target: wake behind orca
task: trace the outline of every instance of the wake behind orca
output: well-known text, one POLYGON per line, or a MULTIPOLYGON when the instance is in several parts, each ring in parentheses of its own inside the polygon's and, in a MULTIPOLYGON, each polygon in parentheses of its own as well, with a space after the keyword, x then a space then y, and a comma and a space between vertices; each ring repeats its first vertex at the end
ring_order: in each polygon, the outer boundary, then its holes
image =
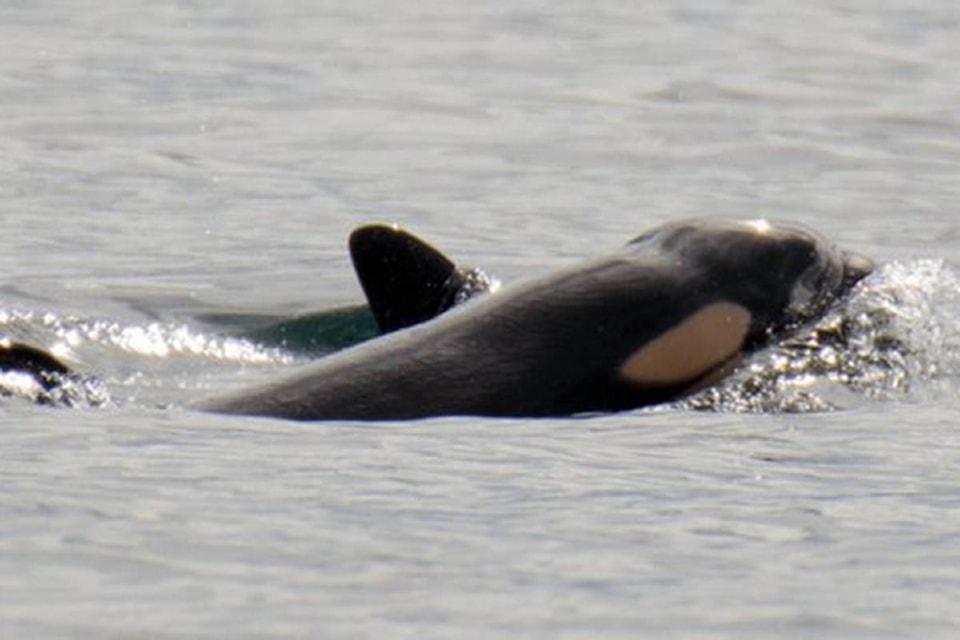
POLYGON ((307 420, 395 420, 447 415, 537 417, 628 410, 673 400, 718 381, 734 369, 741 356, 768 345, 771 340, 816 319, 872 270, 872 262, 858 255, 841 251, 816 233, 800 226, 762 221, 728 222, 693 220, 665 225, 639 236, 618 251, 551 274, 521 282, 448 311, 438 308, 439 316, 325 358, 276 383, 205 401, 198 408, 213 412, 307 420))

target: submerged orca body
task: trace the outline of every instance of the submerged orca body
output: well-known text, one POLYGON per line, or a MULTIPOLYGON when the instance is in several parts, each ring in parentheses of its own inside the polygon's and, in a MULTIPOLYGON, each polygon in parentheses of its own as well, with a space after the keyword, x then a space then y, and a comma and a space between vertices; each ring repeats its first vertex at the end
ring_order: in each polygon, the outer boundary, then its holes
MULTIPOLYGON (((331 355, 276 383, 204 402, 200 408, 215 412, 308 420, 353 419, 364 420, 411 419, 443 415, 554 416, 633 409, 675 399, 723 377, 741 356, 763 346, 780 333, 817 318, 873 269, 870 260, 840 251, 812 231, 797 226, 755 222, 684 221, 663 226, 641 235, 616 252, 548 275, 522 282, 443 314, 447 306, 431 304, 425 312, 411 314, 425 322, 331 355)), ((372 281, 390 277, 393 268, 384 268, 372 281)), ((390 293, 404 287, 389 285, 377 290, 390 293)), ((439 282, 428 290, 443 293, 445 285, 439 282)))

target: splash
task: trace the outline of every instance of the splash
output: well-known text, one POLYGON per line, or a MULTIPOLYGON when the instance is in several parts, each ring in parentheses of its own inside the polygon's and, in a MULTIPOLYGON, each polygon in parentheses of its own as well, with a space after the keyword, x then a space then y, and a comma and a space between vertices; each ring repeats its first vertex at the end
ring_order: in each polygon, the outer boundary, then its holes
POLYGON ((110 394, 105 383, 96 377, 73 374, 51 374, 42 382, 35 376, 28 373, 2 371, 0 375, 0 397, 17 397, 39 405, 79 408, 80 407, 95 408, 107 406, 112 402, 110 394))
POLYGON ((454 304, 459 305, 473 298, 489 293, 495 292, 500 288, 501 284, 499 280, 489 275, 480 269, 474 268, 467 271, 463 272, 464 279, 464 283, 457 291, 455 295, 454 304))
POLYGON ((60 316, 51 312, 15 311, 0 311, 0 330, 22 336, 51 335, 53 339, 42 340, 54 343, 50 350, 57 356, 66 356, 85 345, 96 345, 116 348, 128 354, 154 358, 167 358, 178 355, 249 364, 287 363, 291 357, 275 349, 266 349, 251 341, 239 338, 205 334, 187 326, 173 323, 150 323, 143 325, 125 325, 114 321, 81 319, 74 316, 60 316))
POLYGON ((0 314, 0 336, 29 344, 48 345, 49 354, 69 365, 69 373, 51 373, 45 378, 18 371, 0 371, 0 397, 12 397, 47 406, 94 408, 126 403, 109 392, 122 387, 135 394, 150 386, 162 387, 165 382, 180 377, 165 370, 174 367, 178 371, 196 374, 195 364, 233 363, 259 365, 286 364, 294 358, 276 349, 268 349, 246 339, 199 332, 190 327, 173 323, 149 323, 142 325, 126 325, 113 321, 86 319, 46 312, 2 310, 0 314), (125 371, 121 378, 112 378, 109 383, 99 376, 83 373, 90 370, 112 376, 125 371))
POLYGON ((942 260, 920 260, 906 263, 896 262, 884 266, 857 286, 848 300, 819 322, 754 357, 725 382, 676 404, 682 408, 753 413, 802 412, 830 410, 849 406, 865 400, 924 400, 954 394, 960 369, 960 275, 942 260))

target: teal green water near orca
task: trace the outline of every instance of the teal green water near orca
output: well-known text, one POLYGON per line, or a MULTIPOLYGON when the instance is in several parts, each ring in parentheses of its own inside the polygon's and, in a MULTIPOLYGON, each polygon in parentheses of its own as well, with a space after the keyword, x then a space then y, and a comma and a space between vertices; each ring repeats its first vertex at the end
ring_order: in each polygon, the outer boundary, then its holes
POLYGON ((380 334, 375 318, 367 305, 356 305, 287 318, 279 316, 232 314, 209 315, 197 318, 213 331, 246 339, 265 348, 280 349, 308 357, 318 357, 371 339, 380 334))

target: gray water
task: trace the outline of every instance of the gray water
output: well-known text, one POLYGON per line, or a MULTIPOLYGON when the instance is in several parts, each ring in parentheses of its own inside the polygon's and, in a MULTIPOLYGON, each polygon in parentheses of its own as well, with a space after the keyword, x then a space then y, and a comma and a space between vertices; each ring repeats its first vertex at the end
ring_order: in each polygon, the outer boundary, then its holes
POLYGON ((515 637, 955 637, 960 630, 960 402, 960 302, 953 260, 960 245, 960 8, 953 2, 518 2, 489 5, 463 2, 40 2, 0 2, 0 328, 5 336, 42 344, 103 378, 112 399, 106 406, 64 409, 0 397, 0 633, 22 638, 515 637), (302 425, 197 414, 183 404, 224 386, 273 377, 291 358, 211 331, 196 319, 211 312, 295 314, 359 301, 344 245, 351 227, 372 220, 396 222, 434 241, 462 263, 483 266, 506 282, 615 247, 650 226, 690 216, 778 217, 805 223, 885 265, 851 302, 852 309, 883 310, 903 349, 880 364, 859 352, 854 383, 817 379, 814 389, 836 409, 808 413, 664 410, 583 419, 514 421, 457 418, 397 424, 302 425))

